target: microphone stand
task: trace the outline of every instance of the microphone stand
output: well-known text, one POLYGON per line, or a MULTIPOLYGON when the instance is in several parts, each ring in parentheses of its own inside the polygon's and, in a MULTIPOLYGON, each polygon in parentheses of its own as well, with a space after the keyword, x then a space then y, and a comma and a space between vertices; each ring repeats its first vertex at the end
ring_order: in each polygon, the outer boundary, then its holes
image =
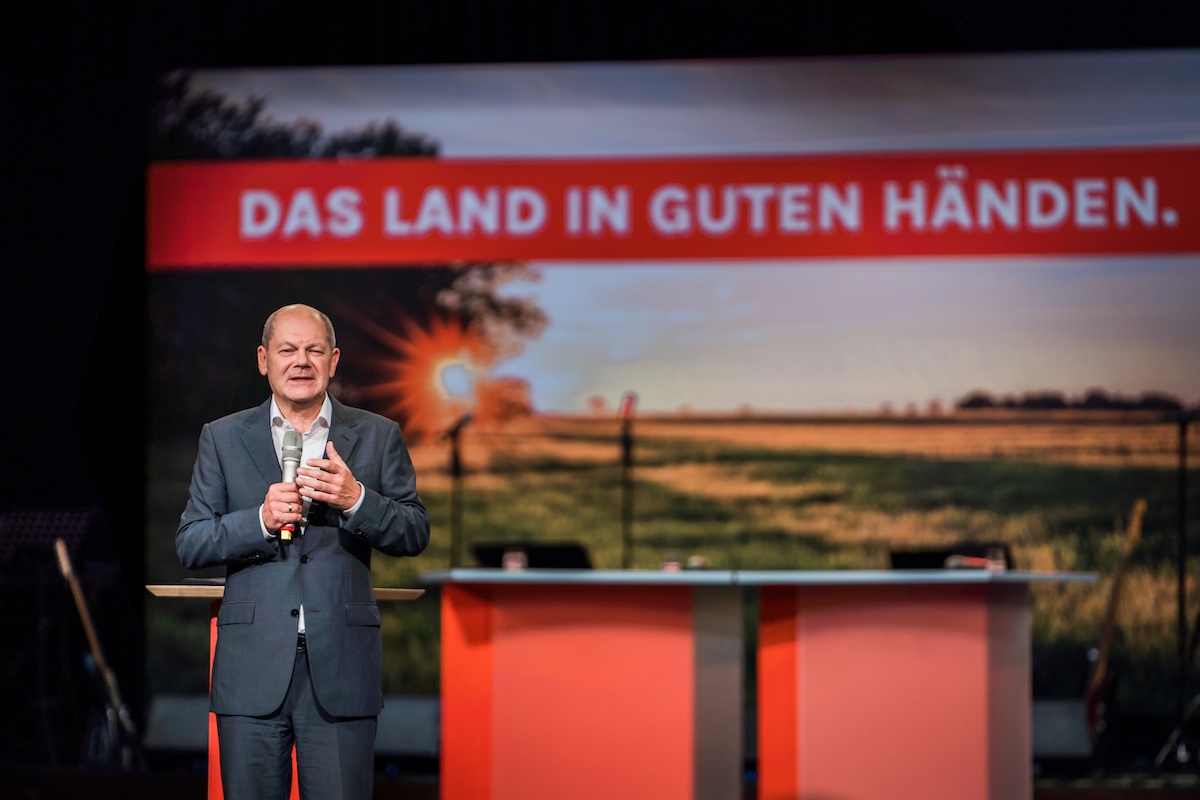
POLYGON ((621 458, 622 468, 621 559, 622 569, 632 569, 633 547, 632 531, 633 511, 633 450, 634 446, 633 421, 637 397, 636 393, 630 391, 623 395, 620 406, 621 430, 620 438, 622 454, 621 458))
POLYGON ((449 439, 451 445, 449 470, 452 478, 451 489, 451 503, 449 555, 449 564, 451 569, 461 565, 462 505, 462 491, 463 469, 460 448, 460 436, 462 431, 473 419, 471 412, 464 412, 451 428, 447 429, 439 438, 443 440, 449 439))

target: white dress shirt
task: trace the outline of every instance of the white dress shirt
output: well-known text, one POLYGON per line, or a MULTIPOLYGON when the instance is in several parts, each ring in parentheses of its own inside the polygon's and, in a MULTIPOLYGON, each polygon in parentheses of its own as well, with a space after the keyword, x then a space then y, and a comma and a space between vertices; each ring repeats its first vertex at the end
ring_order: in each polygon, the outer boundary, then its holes
MULTIPOLYGON (((310 426, 308 431, 302 432, 303 442, 301 466, 307 466, 310 459, 319 458, 326 458, 326 448, 331 422, 332 404, 327 393, 318 416, 310 426)), ((275 453, 282 468, 282 451, 284 434, 296 428, 282 416, 275 399, 272 394, 269 414, 272 437, 275 453)), ((302 518, 297 528, 296 534, 302 537, 307 521, 312 498, 302 497, 302 518)), ((341 513, 344 521, 348 524, 363 502, 365 491, 359 481, 360 495, 354 506, 341 513)), ((265 538, 271 538, 275 534, 267 529, 260 506, 260 527, 265 538)), ((304 610, 302 604, 299 611, 298 633, 305 633, 304 610)))

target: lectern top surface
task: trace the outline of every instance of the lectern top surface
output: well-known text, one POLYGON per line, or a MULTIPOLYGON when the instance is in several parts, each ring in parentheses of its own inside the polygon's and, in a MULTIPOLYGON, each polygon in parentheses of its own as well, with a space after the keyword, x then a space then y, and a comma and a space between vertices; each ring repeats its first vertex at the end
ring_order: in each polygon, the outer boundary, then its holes
POLYGON ((489 568, 462 568, 421 574, 421 581, 427 584, 460 583, 569 584, 705 585, 734 585, 733 573, 729 571, 707 570, 647 570, 529 569, 513 570, 489 568))
MULTIPOLYGON (((146 585, 147 590, 156 597, 190 598, 204 598, 219 599, 223 597, 224 586, 218 585, 186 584, 160 584, 156 585, 146 585)), ((409 600, 414 599, 424 594, 425 589, 391 588, 375 588, 374 593, 376 600, 409 600)))

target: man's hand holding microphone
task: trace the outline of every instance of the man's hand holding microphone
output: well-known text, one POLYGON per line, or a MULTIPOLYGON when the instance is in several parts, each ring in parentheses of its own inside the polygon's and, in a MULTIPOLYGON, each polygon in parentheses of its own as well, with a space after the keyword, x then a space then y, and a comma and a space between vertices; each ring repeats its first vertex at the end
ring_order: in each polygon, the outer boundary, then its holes
POLYGON ((286 431, 283 438, 282 459, 282 482, 270 486, 263 506, 263 521, 268 531, 279 531, 280 542, 290 542, 295 531, 295 526, 302 520, 303 501, 296 483, 296 479, 303 451, 303 436, 297 431, 286 431))
POLYGON ((263 519, 268 531, 278 531, 282 543, 290 542, 295 530, 295 524, 301 521, 304 499, 323 502, 340 511, 352 508, 358 501, 362 490, 350 469, 331 442, 326 444, 328 459, 311 459, 308 466, 300 468, 303 451, 303 440, 300 433, 295 430, 284 433, 282 453, 282 481, 269 487, 263 507, 263 519))

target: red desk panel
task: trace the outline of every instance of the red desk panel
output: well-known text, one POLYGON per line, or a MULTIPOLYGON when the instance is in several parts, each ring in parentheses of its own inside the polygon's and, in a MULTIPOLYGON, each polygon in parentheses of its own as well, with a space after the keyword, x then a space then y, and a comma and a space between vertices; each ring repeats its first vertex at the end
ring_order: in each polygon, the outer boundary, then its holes
POLYGON ((649 798, 664 800, 741 796, 741 613, 738 592, 733 586, 480 583, 450 582, 443 587, 441 792, 443 800, 499 800, 649 798))
POLYGON ((763 586, 760 612, 759 681, 759 771, 761 800, 928 800, 932 798, 1018 800, 1032 796, 1030 705, 1031 701, 1028 593, 1024 583, 1003 584, 763 586))
POLYGON ((761 593, 758 656, 758 767, 760 800, 1027 800, 1032 796, 1029 582, 1095 582, 1095 575, 968 570, 892 571, 757 571, 666 575, 643 572, 582 572, 574 577, 527 571, 454 570, 425 577, 443 585, 443 687, 442 800, 539 800, 543 798, 741 798, 741 586, 758 586, 761 593))

